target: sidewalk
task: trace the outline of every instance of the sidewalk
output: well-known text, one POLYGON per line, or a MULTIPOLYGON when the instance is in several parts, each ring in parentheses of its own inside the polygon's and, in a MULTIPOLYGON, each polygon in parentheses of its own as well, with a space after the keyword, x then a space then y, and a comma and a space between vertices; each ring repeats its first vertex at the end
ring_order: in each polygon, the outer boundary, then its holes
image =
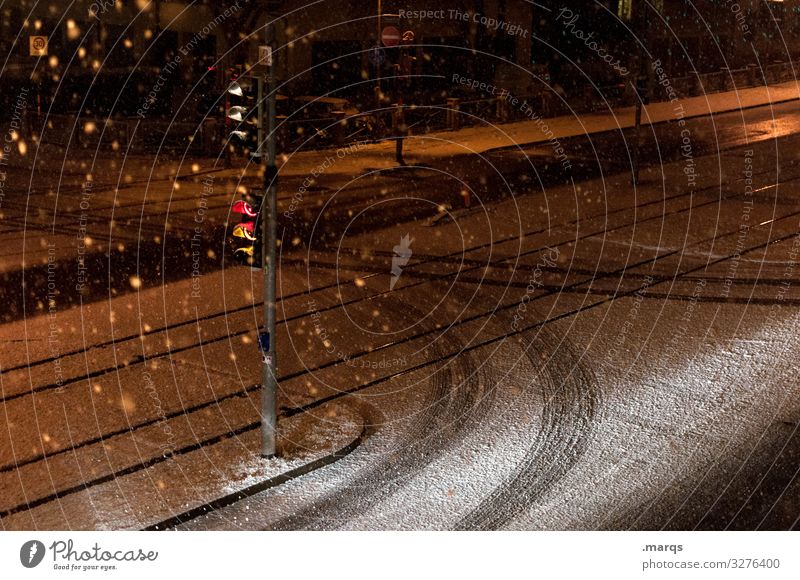
MULTIPOLYGON (((407 162, 434 165, 443 159, 467 153, 480 154, 503 148, 528 146, 583 135, 630 128, 634 126, 635 107, 625 107, 612 112, 557 117, 495 125, 470 127, 454 131, 443 131, 414 136, 406 141, 405 155, 407 162)), ((683 119, 689 119, 800 99, 800 84, 793 82, 764 87, 755 87, 682 99, 677 102, 683 107, 683 119)), ((358 147, 358 156, 348 156, 347 170, 351 176, 368 169, 394 167, 394 141, 358 147)), ((305 176, 338 150, 303 151, 289 156, 280 169, 284 178, 305 176)), ((655 124, 677 120, 675 102, 656 102, 644 107, 642 119, 643 124, 655 124)))
MULTIPOLYGON (((406 140, 405 157, 409 163, 434 164, 442 159, 465 154, 483 154, 489 151, 511 147, 520 148, 556 140, 634 127, 634 107, 626 107, 603 113, 589 113, 497 124, 492 124, 413 135, 406 140)), ((800 99, 800 84, 792 81, 770 86, 753 87, 686 98, 674 102, 655 102, 643 108, 642 122, 646 125, 718 114, 800 99)), ((310 172, 341 151, 335 167, 340 171, 343 165, 350 177, 370 169, 394 167, 394 140, 380 143, 351 144, 338 148, 284 152, 279 159, 282 178, 307 177, 310 172), (348 163, 339 163, 342 154, 348 163)), ((211 173, 219 177, 239 178, 244 174, 254 177, 261 167, 251 164, 245 168, 241 166, 226 169, 212 166, 212 162, 223 163, 217 160, 188 157, 182 161, 169 158, 159 158, 155 169, 152 159, 138 155, 129 157, 125 165, 125 173, 134 183, 154 179, 184 179, 211 173)), ((115 182, 120 168, 119 159, 99 157, 94 165, 96 175, 113 177, 115 182)), ((39 151, 38 158, 63 158, 63 152, 52 157, 45 151, 39 151)), ((73 171, 80 180, 85 174, 85 167, 73 171)), ((338 171, 325 171, 327 176, 335 175, 338 171)))
MULTIPOLYGON (((492 128, 476 127, 454 132, 434 133, 431 137, 446 140, 452 135, 458 134, 458 146, 442 143, 424 144, 412 152, 415 156, 446 156, 445 149, 450 149, 450 154, 458 154, 468 147, 479 153, 501 148, 532 145, 549 141, 634 127, 635 107, 625 107, 612 112, 597 114, 585 114, 542 119, 542 123, 535 121, 527 121, 498 125, 492 128), (552 135, 542 133, 545 127, 552 131, 552 135)), ((684 119, 719 114, 744 109, 800 99, 800 86, 796 81, 772 86, 747 88, 737 91, 716 93, 682 99, 676 102, 656 102, 643 108, 642 124, 655 124, 677 120, 676 110, 682 104, 684 119)))

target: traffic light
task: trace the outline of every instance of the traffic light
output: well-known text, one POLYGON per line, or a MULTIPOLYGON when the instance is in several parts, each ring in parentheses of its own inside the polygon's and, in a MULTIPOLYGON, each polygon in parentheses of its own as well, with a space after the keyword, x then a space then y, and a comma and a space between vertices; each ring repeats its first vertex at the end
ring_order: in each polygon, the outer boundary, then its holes
POLYGON ((231 212, 238 215, 241 221, 233 223, 229 240, 233 250, 233 257, 239 263, 254 268, 263 268, 263 239, 261 214, 263 203, 263 196, 249 196, 249 200, 238 200, 231 206, 231 212))
POLYGON ((261 155, 262 125, 263 111, 261 95, 260 79, 249 79, 237 76, 234 72, 227 90, 226 107, 226 122, 231 129, 230 134, 230 140, 242 147, 251 157, 259 159, 261 155))

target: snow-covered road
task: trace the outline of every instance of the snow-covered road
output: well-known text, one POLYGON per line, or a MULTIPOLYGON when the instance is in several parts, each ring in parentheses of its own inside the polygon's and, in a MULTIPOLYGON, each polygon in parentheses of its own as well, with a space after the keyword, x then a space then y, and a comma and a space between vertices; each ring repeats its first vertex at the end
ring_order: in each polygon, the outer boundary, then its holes
POLYGON ((3 351, 1 383, 0 518, 3 528, 143 528, 238 491, 247 496, 182 524, 180 528, 351 529, 462 529, 793 528, 800 513, 797 471, 798 386, 796 380, 800 237, 800 170, 794 160, 782 160, 779 184, 772 142, 711 156, 665 163, 644 171, 644 185, 632 192, 625 173, 518 196, 505 196, 440 219, 394 220, 385 197, 299 243, 286 239, 281 257, 278 350, 283 458, 266 462, 257 458, 259 356, 254 342, 259 320, 260 273, 236 267, 149 288, 132 279, 136 291, 56 313, 59 331, 53 334, 48 315, 4 324, 4 336, 25 345, 3 351), (333 459, 284 482, 277 475, 333 454, 333 459), (253 486, 267 480, 275 483, 256 493, 253 486))

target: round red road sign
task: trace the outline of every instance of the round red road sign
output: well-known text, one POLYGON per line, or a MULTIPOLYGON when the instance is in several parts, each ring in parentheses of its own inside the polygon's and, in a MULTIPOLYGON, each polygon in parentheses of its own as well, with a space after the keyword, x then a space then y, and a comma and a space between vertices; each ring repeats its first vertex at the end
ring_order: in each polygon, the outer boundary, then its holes
POLYGON ((401 36, 399 29, 394 26, 386 26, 382 31, 381 36, 381 40, 384 45, 388 47, 395 46, 399 44, 401 36))

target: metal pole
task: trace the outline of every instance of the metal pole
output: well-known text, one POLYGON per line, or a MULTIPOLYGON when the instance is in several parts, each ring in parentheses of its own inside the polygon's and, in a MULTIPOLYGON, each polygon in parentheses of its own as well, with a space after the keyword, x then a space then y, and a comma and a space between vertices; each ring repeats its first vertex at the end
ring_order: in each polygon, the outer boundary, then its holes
MULTIPOLYGON (((277 392, 276 319, 276 268, 277 204, 276 133, 276 85, 274 67, 270 66, 267 70, 267 101, 268 105, 267 144, 267 154, 264 158, 264 183, 266 194, 267 212, 262 211, 263 239, 263 265, 265 298, 264 303, 265 331, 269 337, 269 346, 265 358, 262 371, 262 408, 261 412, 262 430, 262 456, 271 457, 276 454, 277 428, 276 398, 277 392)), ((266 28, 266 45, 272 47, 274 55, 274 25, 269 16, 266 28)))
POLYGON ((641 125, 643 101, 649 102, 650 85, 649 80, 649 68, 645 59, 645 46, 648 42, 648 34, 649 22, 646 4, 640 1, 636 3, 636 12, 633 17, 637 19, 637 27, 639 38, 639 47, 638 70, 635 89, 636 98, 635 109, 635 129, 633 155, 633 166, 632 183, 636 186, 639 182, 641 151, 641 125))
POLYGON ((262 143, 263 144, 265 140, 265 131, 264 100, 266 97, 266 79, 260 75, 256 78, 257 82, 257 95, 258 111, 257 126, 258 160, 263 163, 264 152, 262 143))
POLYGON ((637 84, 635 92, 636 96, 635 113, 635 130, 634 137, 633 160, 633 165, 632 184, 637 185, 639 182, 639 164, 641 140, 640 135, 641 129, 642 107, 642 95, 639 94, 639 88, 637 84))
MULTIPOLYGON (((225 113, 224 126, 225 136, 230 135, 230 118, 228 114, 230 106, 230 96, 228 91, 225 91, 225 113)), ((229 144, 226 144, 225 149, 224 167, 229 168, 232 166, 231 153, 231 148, 229 144)), ((224 73, 228 74, 227 69, 224 73)), ((228 81, 233 80, 229 78, 228 81)))
POLYGON ((396 149, 395 153, 396 161, 401 167, 406 165, 403 156, 404 130, 403 128, 405 124, 403 105, 403 100, 401 94, 401 83, 400 79, 401 65, 397 65, 395 77, 395 96, 396 100, 395 117, 396 149))
MULTIPOLYGON (((382 63, 379 63, 377 57, 375 66, 376 70, 376 77, 377 81, 375 89, 376 103, 376 109, 380 110, 381 104, 381 69, 382 63)), ((382 43, 381 39, 382 29, 382 4, 381 0, 378 0, 377 5, 377 41, 376 45, 379 51, 382 43)))

